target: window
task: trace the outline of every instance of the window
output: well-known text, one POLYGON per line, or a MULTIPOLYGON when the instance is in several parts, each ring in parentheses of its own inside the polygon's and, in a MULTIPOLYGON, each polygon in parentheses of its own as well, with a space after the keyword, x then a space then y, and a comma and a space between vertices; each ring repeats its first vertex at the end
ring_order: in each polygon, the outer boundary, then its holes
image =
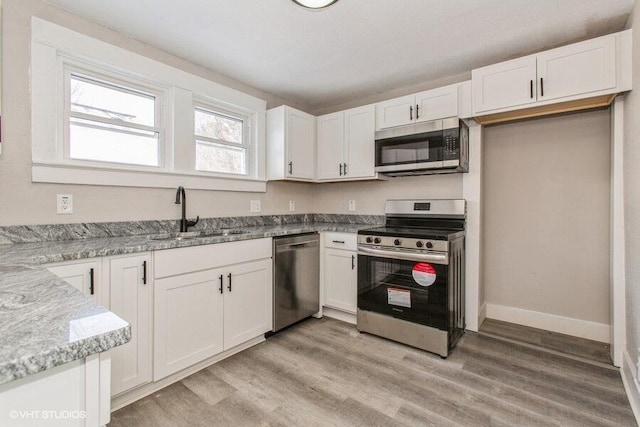
POLYGON ((196 170, 201 171, 240 175, 247 175, 248 148, 245 136, 245 118, 214 111, 200 107, 196 107, 194 113, 194 131, 196 146, 196 170))
POLYGON ((68 98, 67 110, 69 114, 69 128, 67 148, 68 158, 74 160, 83 160, 156 167, 160 166, 160 130, 158 124, 158 96, 128 85, 74 72, 68 72, 68 98))

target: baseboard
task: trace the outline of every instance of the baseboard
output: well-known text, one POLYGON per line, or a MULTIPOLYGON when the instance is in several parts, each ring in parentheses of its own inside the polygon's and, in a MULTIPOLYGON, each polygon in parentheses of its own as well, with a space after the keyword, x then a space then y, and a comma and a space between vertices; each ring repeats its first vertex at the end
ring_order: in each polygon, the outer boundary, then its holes
POLYGON ((480 327, 486 318, 487 316, 487 305, 488 304, 484 303, 480 306, 480 308, 478 312, 478 328, 480 328, 480 327))
POLYGON ((147 396, 187 377, 207 367, 244 350, 255 345, 265 341, 264 335, 263 335, 246 342, 224 352, 193 365, 158 381, 146 384, 134 389, 114 397, 111 400, 111 413, 147 396))
POLYGON ((637 422, 640 424, 640 384, 638 381, 636 368, 626 349, 623 353, 623 361, 621 369, 621 375, 624 387, 631 407, 637 422))
POLYGON ((539 312, 512 307, 492 304, 486 304, 486 317, 492 319, 499 320, 512 323, 546 330, 605 343, 610 343, 610 325, 565 317, 539 312))
POLYGON ((328 307, 324 306, 322 311, 324 316, 336 319, 348 323, 355 325, 357 324, 357 318, 355 314, 350 313, 328 307))

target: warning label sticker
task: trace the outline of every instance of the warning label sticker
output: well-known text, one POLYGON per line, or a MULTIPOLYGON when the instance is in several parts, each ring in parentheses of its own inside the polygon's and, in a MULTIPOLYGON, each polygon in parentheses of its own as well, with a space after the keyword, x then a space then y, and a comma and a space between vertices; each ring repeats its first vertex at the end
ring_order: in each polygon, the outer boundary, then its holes
POLYGON ((387 288, 388 300, 388 304, 398 306, 410 308, 411 306, 411 292, 408 290, 393 288, 387 288))
POLYGON ((412 270, 412 275, 415 282, 420 286, 427 287, 435 283, 436 279, 436 270, 434 266, 428 263, 416 263, 412 270))

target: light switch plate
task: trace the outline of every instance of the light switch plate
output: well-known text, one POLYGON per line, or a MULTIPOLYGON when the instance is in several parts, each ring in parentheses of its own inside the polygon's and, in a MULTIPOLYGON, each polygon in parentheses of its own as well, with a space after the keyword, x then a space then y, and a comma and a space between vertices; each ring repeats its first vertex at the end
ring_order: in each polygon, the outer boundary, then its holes
POLYGON ((356 209, 356 204, 355 200, 349 200, 349 211, 355 211, 356 209))
POLYGON ((252 213, 256 213, 261 212, 261 204, 260 200, 251 200, 250 208, 250 212, 252 213))
POLYGON ((69 194, 57 194, 57 214, 73 214, 73 196, 69 194))
POLYGON ((295 212, 295 202, 294 200, 290 200, 289 203, 289 211, 291 212, 295 212))

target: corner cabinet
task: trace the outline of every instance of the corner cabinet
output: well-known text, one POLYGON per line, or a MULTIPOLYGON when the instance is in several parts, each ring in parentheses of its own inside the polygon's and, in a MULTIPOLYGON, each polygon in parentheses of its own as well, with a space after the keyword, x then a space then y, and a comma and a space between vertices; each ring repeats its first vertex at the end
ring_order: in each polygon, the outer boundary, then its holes
POLYGON ((487 113, 496 113, 506 111, 614 94, 631 89, 631 30, 601 37, 473 70, 472 75, 473 113, 477 116, 487 113))
MULTIPOLYGON (((349 233, 324 232, 323 236, 324 242, 322 250, 322 273, 323 306, 352 315, 356 315, 357 305, 357 235, 349 233)), ((324 314, 329 315, 325 309, 324 314)), ((340 318, 344 321, 349 319, 340 318)))
POLYGON ((152 381, 152 312, 151 308, 152 284, 150 279, 151 267, 151 256, 148 252, 142 254, 109 257, 103 258, 104 281, 109 284, 105 290, 106 304, 110 310, 130 324, 132 332, 132 337, 130 342, 111 350, 112 376, 111 392, 114 396, 152 381))
POLYGON ((347 110, 321 116, 317 118, 317 179, 324 181, 340 181, 358 179, 375 178, 374 166, 375 160, 375 105, 369 105, 347 110))
POLYGON ((271 239, 259 239, 159 251, 155 252, 154 339, 154 380, 156 381, 257 337, 272 329, 272 280, 271 239))
POLYGON ((315 177, 315 153, 316 131, 316 117, 288 106, 281 106, 267 111, 267 174, 269 180, 287 180, 312 181, 315 177))
POLYGON ((48 265, 47 269, 54 274, 61 278, 84 294, 102 303, 101 268, 101 258, 96 259, 67 262, 48 265))

